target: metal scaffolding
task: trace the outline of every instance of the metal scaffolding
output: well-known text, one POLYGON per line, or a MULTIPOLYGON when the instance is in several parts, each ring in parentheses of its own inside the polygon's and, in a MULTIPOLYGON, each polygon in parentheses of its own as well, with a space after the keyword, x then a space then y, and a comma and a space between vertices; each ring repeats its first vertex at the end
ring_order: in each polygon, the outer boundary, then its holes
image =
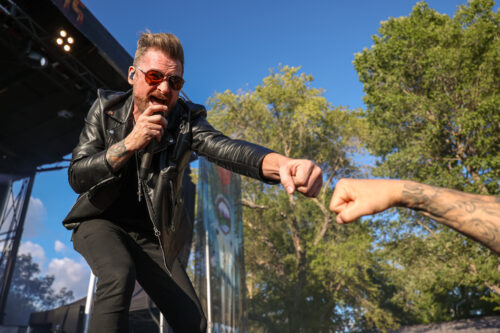
POLYGON ((0 226, 0 247, 3 249, 0 257, 1 286, 0 297, 0 324, 3 324, 5 312, 6 303, 11 283, 25 220, 35 176, 34 172, 31 176, 17 180, 11 176, 5 175, 0 179, 0 210, 1 215, 0 226))

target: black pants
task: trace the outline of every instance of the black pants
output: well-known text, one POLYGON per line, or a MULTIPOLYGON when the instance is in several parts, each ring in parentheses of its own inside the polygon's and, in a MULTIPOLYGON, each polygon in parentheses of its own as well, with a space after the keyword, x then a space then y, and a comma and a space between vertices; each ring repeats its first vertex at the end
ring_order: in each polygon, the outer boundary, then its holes
POLYGON ((95 219, 82 223, 73 233, 73 246, 86 260, 97 278, 97 285, 92 313, 90 319, 89 332, 128 332, 128 312, 136 279, 163 314, 171 327, 177 332, 206 332, 206 320, 199 300, 184 269, 176 261, 172 270, 172 279, 167 272, 163 264, 163 258, 157 238, 151 232, 140 232, 126 231, 118 225, 104 219, 95 219))

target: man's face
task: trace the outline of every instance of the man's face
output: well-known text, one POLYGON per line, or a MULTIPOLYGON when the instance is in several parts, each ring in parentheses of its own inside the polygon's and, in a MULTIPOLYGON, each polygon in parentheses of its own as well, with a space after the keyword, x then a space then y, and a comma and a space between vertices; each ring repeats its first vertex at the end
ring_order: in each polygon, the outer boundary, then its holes
POLYGON ((157 49, 149 49, 140 59, 136 66, 140 68, 129 67, 129 74, 133 71, 135 71, 133 78, 129 78, 129 82, 133 87, 134 109, 134 113, 140 114, 146 110, 150 105, 160 104, 167 105, 170 111, 175 105, 179 95, 179 91, 171 88, 168 84, 167 80, 163 80, 160 84, 150 86, 145 80, 144 74, 141 70, 145 72, 154 69, 166 75, 173 75, 182 76, 183 73, 180 61, 172 59, 163 52, 157 49))

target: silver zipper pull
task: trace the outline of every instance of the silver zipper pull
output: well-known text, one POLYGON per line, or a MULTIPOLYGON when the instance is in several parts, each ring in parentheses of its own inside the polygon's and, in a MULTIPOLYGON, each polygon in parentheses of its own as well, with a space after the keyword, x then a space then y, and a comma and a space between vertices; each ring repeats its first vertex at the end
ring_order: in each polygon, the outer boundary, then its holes
MULTIPOLYGON (((138 198, 138 202, 141 202, 142 194, 142 186, 141 179, 139 175, 139 168, 138 157, 138 153, 139 152, 135 151, 135 158, 136 168, 138 183, 138 193, 137 191, 138 198)), ((135 126, 135 122, 134 120, 134 124, 135 126)))
POLYGON ((138 177, 138 202, 141 202, 142 194, 142 186, 141 181, 138 177))
POLYGON ((160 232, 156 227, 155 225, 154 227, 154 233, 156 237, 159 237, 160 236, 160 232))

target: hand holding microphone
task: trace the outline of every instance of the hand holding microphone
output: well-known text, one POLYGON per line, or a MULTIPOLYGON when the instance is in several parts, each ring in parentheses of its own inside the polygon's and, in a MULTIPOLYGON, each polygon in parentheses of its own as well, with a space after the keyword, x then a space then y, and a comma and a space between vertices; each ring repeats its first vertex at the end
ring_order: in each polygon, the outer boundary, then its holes
POLYGON ((153 139, 159 142, 163 135, 164 129, 167 125, 167 122, 165 118, 168 114, 168 107, 164 105, 151 105, 138 117, 133 130, 125 140, 125 144, 128 149, 136 151, 145 148, 145 152, 142 159, 139 174, 140 179, 144 179, 150 166, 155 145, 153 139))

